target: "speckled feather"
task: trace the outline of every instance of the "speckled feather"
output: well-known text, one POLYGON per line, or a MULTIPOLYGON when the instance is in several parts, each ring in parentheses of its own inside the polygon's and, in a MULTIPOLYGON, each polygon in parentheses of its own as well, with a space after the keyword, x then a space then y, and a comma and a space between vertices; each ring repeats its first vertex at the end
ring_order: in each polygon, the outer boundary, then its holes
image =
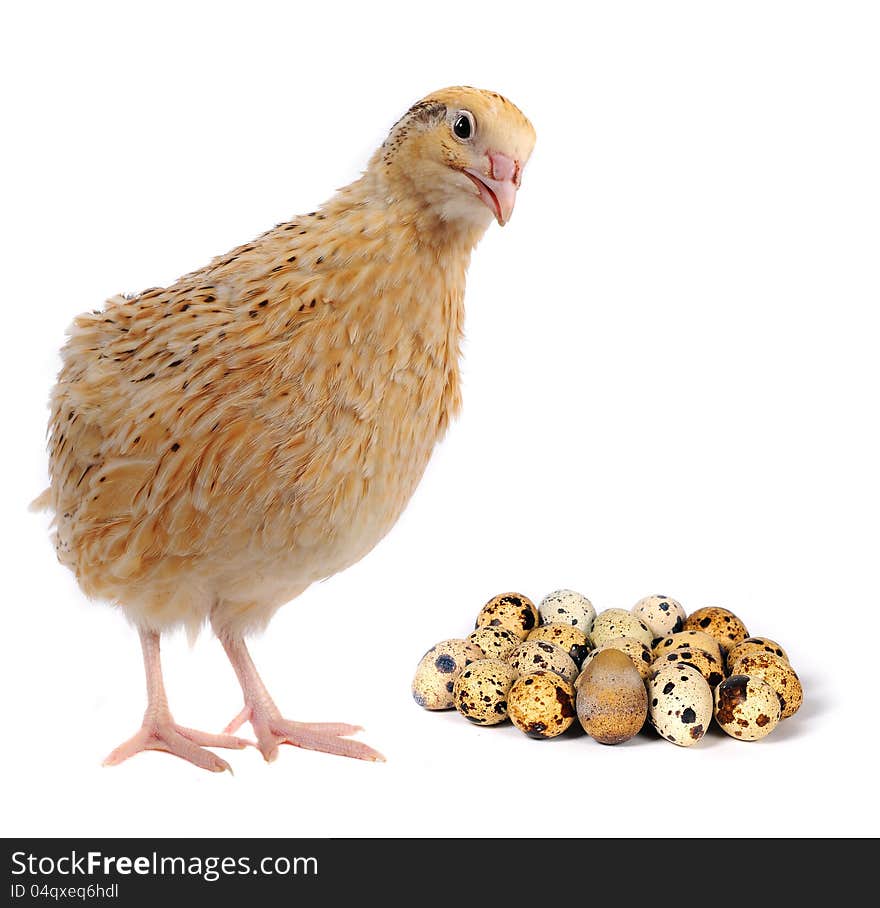
POLYGON ((475 203, 464 176, 451 170, 440 179, 441 163, 453 168, 462 148, 437 127, 450 105, 465 102, 493 129, 492 140, 521 148, 524 162, 535 138, 530 124, 512 104, 490 93, 456 87, 431 96, 398 121, 362 176, 317 211, 282 224, 168 286, 108 300, 103 310, 77 317, 62 352, 62 368, 50 401, 50 489, 40 499, 56 512, 56 550, 88 595, 118 603, 137 624, 158 630, 182 623, 195 631, 210 614, 215 626, 238 632, 265 625, 276 609, 318 579, 333 574, 363 557, 390 529, 411 497, 433 449, 460 408, 459 360, 466 269, 472 249, 490 222, 489 211, 475 203))

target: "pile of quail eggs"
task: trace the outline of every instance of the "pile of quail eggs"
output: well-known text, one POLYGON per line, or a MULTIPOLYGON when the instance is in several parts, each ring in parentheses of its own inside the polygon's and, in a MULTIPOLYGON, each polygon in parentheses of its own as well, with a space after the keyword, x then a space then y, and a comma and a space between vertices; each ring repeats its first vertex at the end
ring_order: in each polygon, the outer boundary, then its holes
POLYGON ((612 607, 597 614, 589 598, 568 589, 547 594, 537 608, 529 598, 519 593, 502 593, 485 604, 477 616, 476 628, 467 638, 445 640, 430 649, 419 663, 411 688, 416 703, 428 710, 454 709, 476 725, 491 726, 508 720, 530 737, 542 739, 561 735, 578 719, 585 732, 600 743, 617 744, 634 737, 648 721, 661 737, 683 747, 700 742, 714 717, 720 728, 737 740, 752 741, 765 737, 800 708, 804 692, 783 648, 769 638, 751 636, 740 618, 723 607, 702 607, 688 616, 678 601, 658 594, 643 598, 629 611, 612 607))

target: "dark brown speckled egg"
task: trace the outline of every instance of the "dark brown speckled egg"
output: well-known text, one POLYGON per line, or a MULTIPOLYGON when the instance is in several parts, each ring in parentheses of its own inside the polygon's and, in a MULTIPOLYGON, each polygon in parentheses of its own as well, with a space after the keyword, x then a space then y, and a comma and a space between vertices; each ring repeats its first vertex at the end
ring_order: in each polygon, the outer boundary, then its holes
POLYGON ((499 627, 481 627, 472 632, 467 639, 478 646, 485 654, 487 658, 496 658, 506 661, 520 643, 520 637, 512 631, 499 627))
POLYGON ((542 624, 550 624, 559 623, 574 626, 582 630, 585 634, 589 634, 596 615, 596 611, 589 599, 576 591, 565 589, 561 589, 550 593, 541 600, 538 609, 542 624))
POLYGON ((721 728, 729 735, 739 740, 754 741, 764 737, 774 730, 780 720, 781 708, 777 694, 767 682, 760 678, 737 674, 731 676, 717 686, 715 693, 715 718, 721 728))
POLYGON ((632 637, 620 637, 608 641, 588 654, 583 662, 582 669, 586 669, 587 665, 595 658, 598 653, 611 649, 617 650, 626 654, 631 660, 643 681, 648 679, 653 659, 651 648, 641 641, 632 637))
POLYGON ((701 740, 709 726, 713 712, 713 700, 711 688, 698 669, 691 665, 674 662, 652 671, 647 690, 649 701, 649 721, 661 737, 677 745, 686 747, 691 746, 701 740))
POLYGON ((652 670, 658 670, 663 667, 674 663, 691 665, 699 671, 713 690, 726 677, 721 661, 711 653, 698 648, 693 647, 672 650, 658 657, 651 666, 652 670))
POLYGON ((586 634, 575 626, 564 624, 547 624, 536 628, 530 632, 527 639, 544 641, 556 645, 570 656, 577 666, 581 665, 584 658, 591 648, 586 634))
POLYGON ((522 674, 529 674, 539 670, 552 671, 572 684, 578 673, 578 667, 569 655, 558 646, 545 640, 530 640, 522 641, 507 662, 516 672, 518 676, 522 674))
POLYGON ((634 637, 651 646, 655 636, 649 627, 640 617, 625 609, 611 608, 603 611, 598 614, 593 624, 590 635, 592 646, 596 648, 609 641, 623 636, 634 637))
POLYGON ((631 609, 632 613, 643 620, 651 629, 655 637, 664 636, 681 631, 686 617, 686 612, 680 603, 676 600, 664 595, 652 595, 643 598, 631 609))
POLYGON ((506 720, 508 711, 507 699, 510 688, 517 676, 515 670, 499 659, 481 659, 471 663, 462 671, 455 683, 453 694, 454 705, 458 712, 474 724, 486 726, 498 724, 506 720))
POLYGON ((530 737, 538 739, 553 738, 561 734, 571 726, 575 717, 574 690, 571 684, 553 672, 539 671, 519 677, 511 687, 508 697, 508 710, 510 719, 516 727, 530 737))
POLYGON ((429 710, 443 710, 453 708, 453 696, 454 684, 462 670, 473 661, 485 658, 482 650, 474 644, 466 640, 458 639, 451 639, 440 642, 430 649, 419 662, 412 684, 412 697, 418 705, 429 710))
POLYGON ((803 703, 803 689, 797 674, 787 660, 772 653, 764 652, 752 652, 738 657, 731 665, 731 674, 739 674, 762 678, 774 689, 780 701, 782 720, 795 714, 803 703))
POLYGON ((655 658, 667 652, 681 648, 698 648, 710 653, 720 661, 724 659, 719 645, 715 639, 702 631, 686 630, 653 640, 652 647, 655 658))
POLYGON ((699 609, 688 616, 684 623, 684 629, 704 632, 716 640, 724 655, 735 645, 745 640, 750 635, 745 625, 735 614, 728 610, 717 606, 711 606, 699 609))
POLYGON ((732 647, 728 653, 728 664, 731 665, 741 656, 758 652, 764 652, 771 653, 784 659, 789 662, 789 657, 780 644, 768 638, 762 637, 747 637, 746 639, 732 647))
POLYGON ((475 628, 488 627, 497 627, 509 630, 516 634, 520 640, 526 639, 530 631, 537 627, 539 622, 539 617, 537 609, 532 601, 527 597, 518 593, 503 593, 492 598, 485 604, 477 616, 475 628))

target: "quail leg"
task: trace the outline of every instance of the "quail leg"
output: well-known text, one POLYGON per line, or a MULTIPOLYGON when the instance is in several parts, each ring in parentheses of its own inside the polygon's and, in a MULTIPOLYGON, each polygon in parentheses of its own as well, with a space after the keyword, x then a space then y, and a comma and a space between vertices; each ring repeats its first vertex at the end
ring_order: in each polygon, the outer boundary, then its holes
POLYGON ((139 633, 142 647, 147 681, 148 704, 141 729, 131 738, 111 752, 103 762, 104 766, 115 766, 141 751, 152 750, 163 751, 179 757, 201 768, 214 772, 231 771, 229 764, 204 748, 209 747, 241 749, 252 743, 229 734, 218 735, 194 730, 175 723, 169 710, 162 677, 160 655, 160 639, 158 633, 141 629, 139 633))
POLYGON ((382 755, 362 742, 351 740, 350 736, 362 730, 359 726, 342 723, 314 723, 290 721, 282 717, 258 673, 243 638, 222 633, 218 635, 239 680, 246 705, 224 731, 228 733, 234 732, 246 721, 250 721, 257 740, 257 746, 268 763, 277 759, 280 744, 288 744, 307 749, 369 761, 385 761, 382 755))

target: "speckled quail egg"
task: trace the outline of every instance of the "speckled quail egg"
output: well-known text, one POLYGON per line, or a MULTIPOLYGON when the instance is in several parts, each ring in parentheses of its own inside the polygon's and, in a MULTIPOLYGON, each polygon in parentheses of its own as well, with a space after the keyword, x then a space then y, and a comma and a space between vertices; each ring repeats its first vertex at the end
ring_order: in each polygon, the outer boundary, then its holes
POLYGON ((459 639, 450 639, 438 643, 425 654, 419 663, 412 684, 412 695, 417 704, 428 710, 443 710, 452 708, 454 684, 462 670, 470 663, 485 658, 482 650, 470 641, 459 639))
POLYGON ((670 664, 652 672, 647 691, 649 701, 648 714, 650 723, 662 737, 680 746, 690 746, 701 740, 711 721, 713 709, 712 691, 698 669, 688 664, 670 664))
POLYGON ((722 652, 716 640, 705 633, 701 631, 685 630, 653 641, 652 648, 655 658, 674 649, 685 648, 698 648, 710 653, 717 658, 719 662, 723 662, 722 652))
POLYGON ((541 739, 557 737, 571 726, 575 718, 574 690, 571 684, 552 672, 539 671, 519 677, 511 687, 508 696, 508 714, 514 725, 530 737, 541 739))
POLYGON ((803 701, 803 691, 801 683, 796 673, 787 660, 772 653, 761 651, 743 654, 729 666, 732 674, 761 678, 773 688, 779 698, 781 710, 781 719, 785 719, 797 712, 803 701))
POLYGON ((777 643, 769 638, 759 637, 747 637, 746 639, 732 647, 727 654, 728 665, 730 666, 741 656, 758 652, 764 652, 771 653, 788 661, 788 656, 784 649, 777 643))
POLYGON ((486 726, 498 724, 507 718, 507 698, 510 688, 517 676, 515 670, 499 659, 481 659, 468 664, 460 674, 454 685, 453 698, 455 707, 459 713, 473 723, 486 726))
POLYGON ((537 627, 529 633, 527 640, 543 640, 556 645, 569 654, 575 663, 580 666, 586 654, 591 649, 587 636, 578 628, 571 625, 561 624, 550 624, 537 627))
POLYGON ((643 620, 651 630, 655 637, 660 637, 681 631, 686 617, 686 612, 679 602, 665 595, 653 595, 641 598, 632 609, 632 613, 643 620))
POLYGON ((610 640, 625 636, 634 637, 651 647, 655 635, 642 619, 626 610, 617 608, 612 608, 599 613, 594 621, 590 636, 593 647, 597 648, 610 640))
POLYGON ((529 674, 539 670, 552 671, 572 684, 578 673, 578 667, 569 655, 560 647, 545 640, 534 640, 530 639, 522 642, 508 659, 508 663, 517 674, 529 674))
POLYGON ((582 673, 598 653, 611 649, 623 652, 631 659, 642 680, 646 681, 649 675, 653 658, 651 649, 641 641, 632 637, 620 637, 608 641, 588 654, 585 658, 582 665, 582 673))
POLYGON ((663 667, 675 663, 693 665, 703 676, 709 685, 713 689, 724 679, 725 675, 721 662, 712 654, 697 648, 670 650, 653 661, 652 670, 658 670, 663 667))
POLYGON ((475 628, 488 627, 501 627, 509 630, 516 634, 520 640, 525 639, 531 630, 538 626, 539 618, 537 610, 533 602, 527 597, 518 593, 504 593, 494 597, 485 604, 479 613, 476 621, 475 628))
POLYGON ((561 589, 553 592, 544 597, 538 607, 542 624, 562 623, 576 627, 588 635, 596 615, 596 611, 589 599, 577 592, 566 589, 561 589))
POLYGON ((760 678, 739 674, 731 676, 717 686, 715 693, 715 718, 721 728, 728 734, 740 740, 749 741, 757 740, 764 737, 774 729, 780 720, 781 708, 778 696, 769 683, 760 678))
POLYGON ((714 638, 725 655, 733 646, 747 638, 749 634, 743 622, 733 613, 726 609, 714 606, 699 609, 688 616, 684 623, 684 630, 700 630, 714 638))
POLYGON ((512 631, 498 627, 481 627, 472 632, 467 639, 478 646, 488 658, 507 659, 520 643, 520 637, 512 631))
POLYGON ((591 660, 579 677, 576 686, 576 711, 581 725, 591 737, 603 744, 618 744, 630 739, 639 732, 644 724, 647 712, 647 697, 644 683, 631 658, 621 650, 609 648, 591 655, 591 660))

